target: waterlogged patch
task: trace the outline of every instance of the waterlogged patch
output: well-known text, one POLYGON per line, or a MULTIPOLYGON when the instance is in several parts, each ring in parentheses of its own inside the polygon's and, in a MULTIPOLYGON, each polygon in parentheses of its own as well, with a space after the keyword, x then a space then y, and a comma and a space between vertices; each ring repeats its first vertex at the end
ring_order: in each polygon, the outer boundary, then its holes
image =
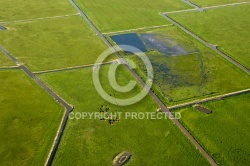
MULTIPOLYGON (((190 54, 191 53, 196 52, 198 51, 194 48, 190 48, 188 49, 175 41, 175 40, 169 37, 162 34, 146 34, 148 33, 143 34, 130 33, 126 34, 123 34, 110 36, 111 39, 119 45, 128 45, 134 47, 138 49, 142 52, 155 51, 153 50, 157 51, 162 54, 168 56, 174 56, 190 54)), ((126 53, 130 53, 131 52, 126 52, 124 48, 121 49, 126 53)))
POLYGON ((0 30, 7 30, 7 28, 3 26, 0 25, 0 30))
POLYGON ((156 50, 161 53, 168 56, 179 55, 189 54, 188 53, 188 51, 187 51, 181 46, 173 39, 162 36, 158 36, 153 34, 142 34, 141 33, 140 38, 145 44, 148 49, 152 50, 156 50))

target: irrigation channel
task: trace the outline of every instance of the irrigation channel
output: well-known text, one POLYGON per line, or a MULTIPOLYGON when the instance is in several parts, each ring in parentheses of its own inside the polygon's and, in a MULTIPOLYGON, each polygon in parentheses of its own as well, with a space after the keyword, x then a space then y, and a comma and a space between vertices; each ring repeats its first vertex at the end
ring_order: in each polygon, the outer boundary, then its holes
MULTIPOLYGON (((112 50, 118 57, 123 64, 125 64, 126 67, 130 72, 138 81, 141 85, 146 87, 146 89, 149 89, 149 94, 155 101, 160 107, 163 112, 168 114, 172 114, 170 111, 163 103, 144 82, 141 78, 141 77, 137 75, 134 70, 132 70, 125 60, 122 57, 112 46, 112 45, 105 37, 95 26, 87 16, 77 5, 74 1, 75 0, 69 0, 70 2, 85 20, 89 25, 96 33, 112 50)), ((213 165, 217 165, 215 161, 213 159, 203 148, 197 141, 188 131, 177 119, 172 119, 172 120, 176 125, 188 138, 207 160, 213 165)))

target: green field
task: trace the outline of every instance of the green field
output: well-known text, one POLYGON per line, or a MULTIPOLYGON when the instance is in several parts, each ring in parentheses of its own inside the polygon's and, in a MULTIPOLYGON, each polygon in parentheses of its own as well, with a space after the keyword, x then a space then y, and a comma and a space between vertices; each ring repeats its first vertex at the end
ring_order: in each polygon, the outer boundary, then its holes
POLYGON ((249 121, 250 111, 249 113, 250 106, 249 101, 250 93, 241 95, 232 97, 217 101, 209 102, 202 105, 212 110, 212 114, 208 115, 200 112, 194 108, 190 107, 185 108, 178 110, 182 115, 181 121, 202 145, 212 156, 216 160, 219 165, 248 165, 250 161, 249 154, 250 156, 250 142, 249 144, 250 137, 249 130, 250 126, 249 121))
POLYGON ((174 14, 168 15, 172 18, 208 42, 218 46, 218 48, 248 68, 250 68, 250 58, 249 54, 250 50, 249 46, 250 42, 250 34, 248 33, 250 26, 250 19, 246 16, 250 11, 249 5, 240 5, 238 6, 234 6, 226 7, 222 8, 210 9, 205 12, 193 12, 174 14))
POLYGON ((160 14, 162 12, 179 10, 192 8, 185 3, 181 1, 171 0, 156 0, 152 3, 151 1, 145 0, 129 0, 125 1, 107 0, 99 1, 101 0, 94 0, 90 1, 84 0, 75 0, 75 1, 87 15, 91 20, 102 32, 106 32, 138 28, 147 26, 151 26, 169 24, 169 22, 164 19, 160 14))
MULTIPOLYGON (((154 69, 154 84, 153 88, 156 93, 167 105, 172 105, 181 103, 210 96, 217 95, 240 90, 245 89, 250 87, 249 76, 241 71, 221 57, 183 32, 176 27, 169 27, 165 28, 160 28, 148 31, 138 31, 137 34, 152 34, 162 36, 161 40, 165 40, 166 38, 173 39, 180 45, 187 50, 196 50, 196 53, 178 56, 166 56, 154 50, 150 50, 146 53, 152 64, 154 69)), ((145 65, 135 56, 129 55, 124 55, 124 57, 135 61, 138 67, 137 72, 144 78, 145 65)))
POLYGON ((0 2, 0 22, 12 21, 17 20, 31 19, 35 18, 48 17, 62 15, 73 14, 77 13, 76 11, 71 5, 68 0, 53 0, 55 1, 45 0, 38 1, 30 0, 9 0, 5 1, 3 0, 1 1, 0 2))
POLYGON ((0 50, 0 67, 13 66, 15 66, 15 63, 9 58, 0 50))
POLYGON ((107 48, 103 41, 94 33, 83 19, 79 16, 73 16, 67 17, 54 19, 34 21, 35 22, 19 23, 7 24, 8 30, 0 33, 0 44, 8 50, 12 54, 19 59, 19 61, 26 64, 28 68, 34 71, 46 70, 67 67, 80 65, 93 64, 98 56, 107 48))
POLYGON ((20 70, 16 69, 17 70, 0 70, 0 85, 1 83, 0 92, 0 123, 1 121, 0 130, 0 159, 0 165, 43 165, 49 153, 63 114, 64 110, 62 107, 33 81, 20 70))
MULTIPOLYGON (((164 18, 160 13, 184 10, 189 10, 168 14, 171 18, 207 42, 217 46, 223 52, 250 69, 250 33, 249 4, 245 4, 207 9, 202 12, 196 10, 182 0, 117 0, 74 0, 90 20, 85 20, 72 5, 69 0, 44 0, 40 1, 30 0, 0 0, 0 25, 8 29, 0 31, 0 45, 31 71, 47 85, 54 92, 74 108, 68 119, 62 134, 59 140, 55 140, 65 112, 65 108, 43 89, 20 68, 7 68, 11 66, 18 66, 0 50, 0 166, 19 165, 45 165, 54 141, 60 142, 52 159, 52 165, 58 166, 71 165, 102 166, 113 165, 113 160, 120 152, 127 151, 133 155, 125 166, 200 166, 212 165, 208 162, 205 152, 216 161, 217 165, 248 165, 250 161, 250 125, 249 121, 250 113, 250 92, 203 103, 200 105, 213 111, 210 115, 199 111, 193 106, 189 106, 171 110, 173 113, 180 113, 182 126, 176 125, 170 118, 154 119, 147 118, 145 113, 161 114, 159 106, 149 94, 139 102, 126 106, 120 106, 118 100, 114 99, 115 105, 102 98, 94 84, 92 72, 98 69, 90 67, 108 47, 102 39, 87 22, 92 22, 103 34, 111 44, 117 45, 111 38, 110 34, 136 33, 140 38, 142 34, 154 36, 143 41, 148 49, 146 53, 154 68, 154 81, 151 90, 167 107, 183 103, 250 88, 250 76, 218 54, 164 18), (121 118, 111 125, 112 120, 103 120, 89 116, 98 113, 108 107, 115 120, 118 112, 122 114, 121 118), (201 153, 189 139, 190 135, 186 135, 180 130, 184 126, 205 151, 201 153), (145 117, 126 117, 132 113, 139 113, 145 117), (164 48, 172 54, 162 54, 160 48, 168 45, 164 48), (156 43, 154 48, 148 46, 150 42, 156 43), (69 67, 85 66, 76 70, 69 67), (89 117, 81 117, 87 113, 89 117), (46 70, 64 69, 53 71, 46 70)), ((117 69, 115 77, 109 77, 111 64, 99 65, 101 69, 99 77, 103 88, 111 98, 126 99, 133 97, 143 90, 142 86, 135 79, 127 68, 122 63, 117 69), (110 84, 116 80, 120 91, 132 80, 137 84, 131 91, 123 93, 115 90, 110 84)), ((145 81, 147 72, 144 65, 136 55, 130 54, 120 51, 121 56, 128 60, 132 60, 137 66, 135 72, 145 81)), ((199 6, 203 7, 250 1, 246 0, 189 0, 199 6)), ((113 53, 104 62, 119 59, 113 53)))
POLYGON ((205 7, 208 6, 222 5, 232 3, 248 2, 250 0, 218 0, 220 1, 216 0, 189 0, 199 6, 205 7))
MULTIPOLYGON (((132 153, 132 158, 127 165, 164 165, 168 162, 168 165, 208 165, 208 163, 189 141, 169 119, 155 120, 148 120, 122 119, 114 125, 110 125, 107 121, 101 121, 98 119, 87 119, 69 120, 54 161, 54 165, 112 165, 113 158, 122 151, 126 150, 132 153)), ((56 90, 61 96, 74 105, 74 113, 79 112, 99 112, 100 105, 106 105, 110 106, 111 111, 128 112, 156 112, 157 106, 149 96, 145 98, 140 102, 136 104, 124 107, 109 104, 100 97, 93 85, 92 78, 92 68, 76 70, 63 72, 44 74, 38 76, 56 90)), ((116 97, 125 98, 132 96, 141 89, 138 85, 132 92, 123 94, 123 93, 114 92, 108 84, 107 75, 109 65, 101 67, 101 74, 100 78, 105 90, 116 97)), ((128 71, 119 66, 116 76, 119 84, 124 86, 132 78, 128 71)))

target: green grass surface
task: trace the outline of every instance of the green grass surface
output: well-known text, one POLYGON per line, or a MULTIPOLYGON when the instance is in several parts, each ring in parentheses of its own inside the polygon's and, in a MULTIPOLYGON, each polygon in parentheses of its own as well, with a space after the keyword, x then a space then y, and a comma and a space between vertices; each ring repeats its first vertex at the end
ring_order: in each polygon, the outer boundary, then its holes
POLYGON ((249 154, 250 156, 250 142, 249 144, 250 137, 249 130, 250 126, 249 121, 250 111, 249 113, 250 106, 249 101, 250 97, 250 93, 236 96, 217 101, 209 102, 201 105, 212 110, 212 114, 207 115, 195 109, 196 108, 189 107, 178 110, 182 115, 181 121, 202 145, 212 156, 216 161, 220 165, 247 165, 250 161, 249 154))
POLYGON ((153 26, 158 25, 169 24, 169 22, 164 19, 160 14, 162 12, 179 10, 191 8, 190 6, 185 3, 181 1, 171 0, 155 0, 154 2, 146 0, 139 0, 141 1, 135 0, 120 1, 112 0, 94 0, 90 1, 84 0, 74 0, 83 10, 88 16, 95 25, 103 32, 115 31, 148 26, 153 26))
POLYGON ((232 3, 248 2, 250 1, 248 0, 218 0, 220 1, 216 0, 189 0, 199 6, 205 7, 208 6, 222 5, 232 3))
MULTIPOLYGON (((127 150, 133 155, 128 165, 166 165, 166 163, 169 165, 208 165, 207 162, 189 141, 169 119, 155 120, 135 120, 121 118, 120 122, 110 126, 107 121, 103 121, 86 118, 87 119, 69 120, 67 125, 60 145, 54 161, 54 165, 112 165, 113 158, 122 151, 127 150)), ((117 111, 122 112, 156 112, 157 106, 148 95, 140 102, 130 106, 123 107, 112 105, 104 101, 95 90, 92 80, 92 68, 53 73, 39 75, 39 77, 51 86, 57 92, 68 101, 74 105, 74 113, 79 112, 99 112, 100 105, 108 105, 113 112, 117 111)), ((107 75, 109 65, 102 66, 100 78, 105 90, 116 97, 125 98, 132 96, 142 89, 138 86, 131 92, 123 94, 123 93, 114 92, 108 84, 107 75)), ((132 77, 124 67, 119 67, 117 73, 116 77, 120 85, 126 85, 132 77)))
POLYGON ((30 0, 9 0, 5 1, 3 0, 1 1, 0 2, 0 22, 28 19, 46 17, 56 16, 60 15, 73 14, 77 13, 77 12, 71 5, 68 0, 53 0, 55 1, 45 0, 38 1, 30 0))
MULTIPOLYGON (((156 93, 167 105, 172 105, 207 97, 245 89, 250 87, 250 77, 241 71, 221 57, 207 48, 196 40, 187 35, 187 34, 176 27, 168 27, 166 28, 160 28, 148 31, 139 31, 138 34, 154 34, 162 37, 163 38, 158 40, 174 39, 176 41, 172 43, 180 45, 188 51, 196 50, 199 52, 186 55, 176 56, 167 56, 162 54, 155 50, 151 50, 146 53, 152 64, 154 69, 154 84, 153 88, 156 93), (229 73, 231 74, 224 74, 229 73)), ((137 57, 130 55, 124 57, 135 61, 138 67, 136 71, 145 79, 145 66, 137 57)))
POLYGON ((15 66, 15 63, 8 57, 0 50, 0 67, 11 66, 15 66))
POLYGON ((0 110, 0 136, 1 134, 0 141, 0 165, 44 165, 45 162, 50 150, 62 117, 64 110, 60 105, 56 103, 52 97, 51 97, 23 72, 17 69, 18 70, 0 71, 0 110))
POLYGON ((250 11, 249 5, 241 5, 237 6, 233 6, 221 8, 207 10, 206 12, 193 12, 174 14, 172 14, 169 16, 190 30, 210 43, 215 44, 213 45, 218 45, 218 48, 242 64, 248 68, 250 68, 250 58, 249 54, 250 50, 249 46, 250 42, 250 34, 248 33, 250 26, 250 19, 246 16, 250 11))
POLYGON ((25 63, 30 70, 36 71, 60 68, 80 65, 93 64, 96 60, 99 55, 107 48, 103 41, 95 34, 80 16, 73 16, 69 17, 55 19, 34 21, 34 22, 22 23, 8 24, 7 26, 9 30, 0 33, 0 44, 4 46, 11 54, 18 58, 20 62, 25 63))

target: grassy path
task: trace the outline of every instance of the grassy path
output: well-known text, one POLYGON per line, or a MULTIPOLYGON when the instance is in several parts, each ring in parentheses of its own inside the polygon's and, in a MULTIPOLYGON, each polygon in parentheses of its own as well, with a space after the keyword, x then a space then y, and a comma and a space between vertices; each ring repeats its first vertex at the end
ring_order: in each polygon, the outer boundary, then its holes
POLYGON ((92 67, 95 65, 102 65, 111 64, 115 62, 118 62, 118 60, 114 60, 112 61, 100 63, 98 64, 99 63, 84 65, 80 66, 76 66, 64 68, 51 70, 42 71, 36 72, 32 72, 35 74, 43 74, 47 73, 56 72, 68 70, 79 69, 81 68, 92 67))
POLYGON ((131 29, 129 29, 120 31, 116 31, 112 32, 103 33, 101 34, 107 35, 111 35, 118 34, 126 32, 136 31, 139 30, 143 30, 157 28, 166 27, 174 25, 172 24, 168 24, 164 25, 154 26, 146 27, 131 29))
MULTIPOLYGON (((163 14, 171 14, 185 12, 189 12, 197 10, 201 11, 201 12, 207 9, 219 8, 221 7, 234 6, 244 4, 249 4, 250 2, 240 2, 238 3, 232 3, 220 5, 213 6, 203 7, 197 7, 199 6, 195 5, 198 6, 193 9, 182 10, 167 12, 163 12, 163 14)), ((182 0, 185 2, 186 2, 188 1, 186 0, 182 0)), ((192 3, 189 1, 187 2, 189 2, 191 3, 189 4, 194 4, 192 3)))
POLYGON ((221 5, 212 6, 208 7, 203 7, 203 9, 209 9, 216 8, 229 6, 233 6, 243 4, 249 4, 250 2, 242 2, 238 3, 233 3, 221 5))
POLYGON ((0 70, 9 69, 16 69, 20 67, 16 66, 2 66, 1 68, 0 66, 0 70))
POLYGON ((65 15, 55 16, 50 17, 36 18, 32 19, 20 20, 5 22, 0 22, 0 24, 6 24, 13 23, 28 22, 39 20, 53 19, 67 17, 79 15, 79 13, 74 14, 65 15))

